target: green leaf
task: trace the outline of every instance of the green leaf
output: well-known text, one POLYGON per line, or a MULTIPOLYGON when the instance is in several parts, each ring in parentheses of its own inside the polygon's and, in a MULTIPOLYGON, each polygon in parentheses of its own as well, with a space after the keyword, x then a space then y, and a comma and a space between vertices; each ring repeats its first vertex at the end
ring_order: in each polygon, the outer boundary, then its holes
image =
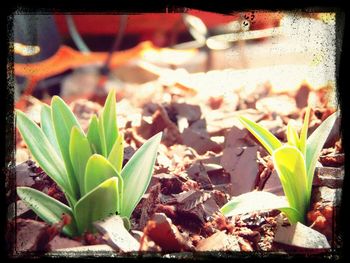
POLYGON ((291 122, 289 122, 287 126, 287 140, 289 145, 297 147, 299 150, 299 138, 296 130, 295 127, 293 127, 291 122))
POLYGON ((76 224, 71 208, 62 203, 55 199, 37 190, 27 187, 17 187, 17 193, 18 195, 28 207, 32 209, 39 217, 49 224, 53 224, 58 222, 62 219, 62 214, 66 214, 72 217, 71 223, 63 228, 63 233, 71 237, 77 235, 77 228, 76 224))
POLYGON ((282 143, 270 132, 266 129, 260 125, 240 115, 239 119, 244 126, 254 135, 261 144, 265 147, 268 152, 272 155, 272 152, 282 146, 282 143))
POLYGON ((145 192, 150 182, 152 175, 154 164, 156 160, 158 147, 161 139, 162 133, 158 133, 142 145, 123 168, 121 175, 124 181, 124 192, 123 196, 128 198, 127 202, 123 203, 121 215, 125 216, 129 218, 133 211, 145 192))
POLYGON ((307 135, 309 123, 310 112, 310 108, 308 107, 306 110, 306 111, 303 124, 300 135, 300 146, 299 148, 304 156, 305 156, 306 152, 307 135))
POLYGON ((307 169, 308 185, 308 193, 311 197, 311 191, 314 173, 317 161, 324 144, 328 137, 330 133, 337 118, 338 112, 335 112, 322 122, 318 128, 311 134, 307 140, 306 155, 305 154, 306 160, 307 169))
POLYGON ((106 149, 106 154, 103 156, 107 157, 111 150, 118 136, 117 118, 116 115, 116 94, 115 89, 111 89, 107 97, 101 116, 100 116, 103 120, 102 125, 103 123, 104 137, 105 135, 104 141, 105 139, 106 149))
POLYGON ((299 221, 302 217, 298 211, 290 207, 288 203, 284 198, 280 197, 268 192, 256 191, 251 192, 247 193, 235 197, 223 206, 220 210, 226 217, 233 216, 241 214, 250 213, 255 211, 266 210, 272 210, 276 209, 284 212, 291 223, 295 223, 299 221))
POLYGON ((75 204, 74 212, 79 232, 81 234, 86 230, 94 231, 92 223, 98 220, 101 220, 116 213, 118 209, 117 202, 119 194, 118 189, 118 177, 113 177, 103 182, 95 188, 88 193, 75 204))
POLYGON ((78 199, 79 193, 78 178, 76 178, 72 164, 70 159, 69 148, 71 130, 75 126, 82 131, 80 125, 76 119, 74 115, 70 109, 62 99, 57 96, 53 96, 51 104, 52 110, 52 118, 54 127, 56 132, 56 136, 66 168, 69 182, 71 188, 74 195, 75 199, 78 199))
POLYGON ((101 142, 100 141, 99 128, 98 119, 96 115, 93 115, 90 121, 89 128, 88 127, 87 137, 91 145, 92 151, 95 153, 102 154, 101 142))
POLYGON ((70 157, 75 174, 78 179, 78 183, 80 191, 80 196, 84 195, 84 187, 85 173, 86 165, 88 160, 92 154, 89 142, 88 140, 81 130, 74 126, 71 131, 70 141, 69 148, 70 157))
POLYGON ((107 148, 105 136, 104 123, 103 125, 104 120, 101 115, 99 118, 98 124, 98 128, 100 137, 100 143, 101 147, 102 155, 107 158, 107 148))
MULTIPOLYGON (((307 176, 306 171, 305 160, 302 154, 296 147, 286 145, 274 151, 272 156, 274 165, 279 177, 285 194, 290 206, 298 211, 300 214, 305 215, 309 201, 307 194, 307 176)), ((305 220, 301 220, 302 223, 305 220)))
POLYGON ((124 139, 122 134, 119 134, 117 139, 114 144, 112 149, 108 157, 108 159, 113 166, 114 166, 118 173, 120 173, 122 168, 124 151, 123 143, 124 139))
POLYGON ((120 190, 120 195, 118 198, 118 211, 120 211, 123 199, 122 193, 121 189, 123 189, 123 179, 110 162, 102 155, 94 154, 89 159, 86 166, 85 176, 84 181, 85 188, 84 195, 90 191, 103 182, 108 179, 112 177, 118 177, 118 186, 120 190))
POLYGON ((43 103, 41 110, 41 128, 51 144, 54 148, 55 149, 58 156, 61 157, 60 149, 59 148, 56 137, 55 132, 53 125, 51 113, 51 109, 48 105, 44 104, 43 103))
POLYGON ((41 129, 21 111, 17 110, 16 115, 17 125, 23 139, 27 145, 31 153, 40 166, 45 172, 62 190, 66 195, 67 199, 74 201, 73 197, 72 197, 70 188, 65 167, 63 162, 54 149, 41 129))

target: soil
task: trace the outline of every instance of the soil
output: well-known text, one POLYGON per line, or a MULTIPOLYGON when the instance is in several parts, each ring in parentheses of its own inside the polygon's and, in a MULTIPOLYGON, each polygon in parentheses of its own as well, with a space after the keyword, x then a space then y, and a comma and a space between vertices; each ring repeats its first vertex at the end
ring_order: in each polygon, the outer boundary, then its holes
MULTIPOLYGON (((267 191, 284 195, 272 163, 271 158, 251 134, 237 121, 236 116, 243 115, 263 125, 281 140, 286 141, 286 125, 292 118, 300 129, 308 97, 318 98, 313 109, 310 122, 310 130, 314 130, 325 118, 335 110, 324 98, 322 91, 303 84, 295 93, 273 94, 269 85, 261 85, 251 94, 242 94, 238 91, 232 91, 236 99, 231 101, 223 95, 206 97, 198 91, 197 95, 174 84, 165 86, 155 80, 147 85, 129 86, 127 92, 121 89, 117 106, 119 129, 125 134, 124 166, 138 148, 149 138, 160 131, 164 134, 149 188, 134 211, 131 218, 131 232, 140 243, 140 251, 166 253, 204 251, 232 251, 305 253, 309 250, 294 246, 290 247, 274 242, 275 233, 279 222, 285 220, 279 211, 263 211, 226 218, 220 213, 219 208, 233 196, 256 190, 267 191), (132 96, 133 92, 139 94, 136 98, 132 96)), ((333 248, 341 246, 334 238, 335 232, 336 213, 341 205, 337 198, 341 190, 344 171, 344 155, 338 126, 330 135, 321 154, 314 182, 313 199, 308 216, 307 225, 325 235, 333 248)), ((16 207, 17 211, 9 221, 8 235, 12 241, 13 254, 22 255, 28 252, 48 252, 56 249, 103 244, 107 244, 104 235, 87 233, 72 240, 58 233, 65 220, 54 226, 49 226, 43 222, 31 211, 17 198, 10 207, 16 207)), ((33 187, 65 203, 66 201, 62 193, 52 180, 30 159, 16 165, 16 185, 33 187)), ((101 109, 101 105, 90 101, 78 100, 70 104, 85 131, 90 117, 101 109)), ((30 156, 21 138, 17 135, 17 151, 25 151, 30 156)))

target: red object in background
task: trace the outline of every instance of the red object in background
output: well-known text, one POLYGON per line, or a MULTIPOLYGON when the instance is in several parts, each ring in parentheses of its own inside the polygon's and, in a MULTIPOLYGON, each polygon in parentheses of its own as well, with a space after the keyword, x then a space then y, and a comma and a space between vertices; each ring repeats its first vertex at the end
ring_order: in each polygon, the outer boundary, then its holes
MULTIPOLYGON (((166 32, 171 32, 175 29, 181 32, 187 30, 181 19, 181 13, 145 13, 141 14, 132 14, 128 15, 128 21, 126 29, 126 34, 136 34, 140 36, 140 41, 151 40, 156 46, 163 46, 167 44, 166 40, 162 40, 162 37, 166 36, 166 32)), ((251 30, 259 29, 278 26, 282 13, 253 12, 235 13, 231 15, 223 15, 221 14, 196 10, 190 10, 186 13, 199 17, 209 29, 238 19, 242 16, 251 21, 251 30)), ((82 35, 96 36, 107 35, 115 35, 119 27, 120 20, 118 15, 106 15, 102 13, 101 14, 87 15, 73 15, 73 18, 78 31, 82 35)), ((54 14, 56 20, 59 32, 65 37, 69 37, 69 33, 64 14, 54 14)))

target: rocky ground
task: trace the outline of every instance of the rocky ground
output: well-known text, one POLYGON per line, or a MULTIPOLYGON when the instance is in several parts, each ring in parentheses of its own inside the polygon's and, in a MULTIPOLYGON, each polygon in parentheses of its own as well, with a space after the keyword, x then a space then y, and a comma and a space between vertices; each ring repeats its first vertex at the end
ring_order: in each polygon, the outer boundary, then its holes
MULTIPOLYGON (((315 174, 312 203, 307 216, 308 221, 306 225, 289 226, 286 220, 279 211, 262 211, 226 218, 218 211, 231 197, 254 190, 271 192, 283 196, 283 191, 270 156, 248 131, 240 124, 236 117, 242 115, 263 125, 282 141, 286 141, 286 125, 291 118, 300 129, 307 104, 312 106, 309 134, 325 119, 336 110, 328 101, 329 88, 316 89, 307 85, 302 85, 295 91, 280 93, 273 92, 269 84, 259 84, 251 93, 239 90, 217 95, 213 92, 207 96, 199 91, 173 84, 165 84, 156 80, 143 85, 134 85, 118 90, 117 112, 119 128, 124 134, 126 145, 124 152, 124 165, 147 138, 163 130, 163 137, 150 186, 132 215, 130 233, 116 230, 117 225, 104 227, 96 234, 87 233, 73 240, 59 234, 59 229, 70 219, 65 219, 56 225, 50 226, 43 222, 17 198, 13 188, 8 191, 9 218, 8 239, 14 255, 45 253, 59 251, 92 251, 96 253, 128 252, 133 250, 122 242, 114 241, 111 233, 116 231, 125 237, 120 240, 134 240, 138 251, 166 253, 216 251, 294 253, 332 253, 342 245, 336 229, 344 172, 344 156, 340 134, 340 120, 337 121, 322 151, 315 174)), ((16 172, 16 185, 33 187, 66 203, 63 194, 46 174, 32 161, 23 141, 17 133, 16 172)), ((92 114, 100 112, 101 104, 86 100, 75 100, 70 105, 85 130, 92 114)), ((38 112, 40 105, 34 102, 27 109, 27 114, 39 123, 38 112)))

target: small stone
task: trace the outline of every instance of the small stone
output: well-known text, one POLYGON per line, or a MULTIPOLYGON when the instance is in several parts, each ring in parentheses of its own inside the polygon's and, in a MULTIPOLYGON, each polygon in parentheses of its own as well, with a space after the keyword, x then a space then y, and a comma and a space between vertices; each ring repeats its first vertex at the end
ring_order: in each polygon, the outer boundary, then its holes
POLYGON ((257 178, 258 173, 257 154, 258 146, 253 146, 244 148, 238 147, 234 148, 232 147, 224 149, 222 158, 221 159, 221 164, 225 171, 230 174, 231 178, 231 182, 234 188, 233 196, 239 195, 244 193, 249 192, 254 189, 257 178), (237 150, 239 150, 239 155, 237 155, 237 150), (243 152, 241 152, 243 148, 243 152))
POLYGON ((282 226, 280 223, 277 228, 274 241, 280 243, 291 246, 307 249, 322 249, 320 250, 330 249, 330 246, 325 236, 317 231, 298 222, 298 223, 288 226, 282 226))
POLYGON ((315 189, 313 189, 313 194, 312 194, 314 203, 315 202, 320 202, 324 205, 323 206, 327 205, 334 206, 340 206, 341 199, 341 195, 342 189, 332 189, 328 187, 324 186, 323 186, 315 189))
POLYGON ((96 252, 100 252, 103 253, 103 256, 106 256, 107 251, 108 253, 115 252, 115 251, 111 246, 104 244, 99 244, 97 245, 82 246, 74 247, 60 248, 50 252, 46 254, 48 255, 52 255, 53 256, 57 252, 59 256, 62 256, 62 254, 68 255, 67 253, 73 253, 69 255, 80 255, 79 256, 79 257, 83 256, 85 252, 86 253, 91 253, 90 255, 96 256, 96 252))
POLYGON ((107 243, 112 247, 118 250, 125 252, 138 251, 140 245, 138 241, 127 231, 124 225, 123 219, 120 216, 114 215, 110 217, 99 221, 94 223, 94 225, 99 232, 104 235, 108 235, 107 243))
POLYGON ((35 169, 36 167, 34 162, 30 160, 27 161, 22 163, 16 166, 16 186, 23 186, 30 187, 34 185, 35 183, 35 181, 33 177, 37 176, 37 174, 35 171, 35 169))
POLYGON ((16 217, 18 218, 25 215, 26 214, 30 211, 32 210, 28 208, 22 200, 18 200, 18 201, 11 203, 8 208, 8 219, 11 220, 16 217))
POLYGON ((229 235, 222 231, 220 231, 216 233, 205 239, 199 241, 197 247, 196 245, 196 250, 204 252, 205 251, 240 251, 240 246, 239 246, 237 238, 233 235, 229 235))
POLYGON ((341 188, 343 184, 344 174, 344 169, 340 168, 330 167, 316 167, 315 172, 313 183, 314 186, 326 186, 330 188, 341 188))

